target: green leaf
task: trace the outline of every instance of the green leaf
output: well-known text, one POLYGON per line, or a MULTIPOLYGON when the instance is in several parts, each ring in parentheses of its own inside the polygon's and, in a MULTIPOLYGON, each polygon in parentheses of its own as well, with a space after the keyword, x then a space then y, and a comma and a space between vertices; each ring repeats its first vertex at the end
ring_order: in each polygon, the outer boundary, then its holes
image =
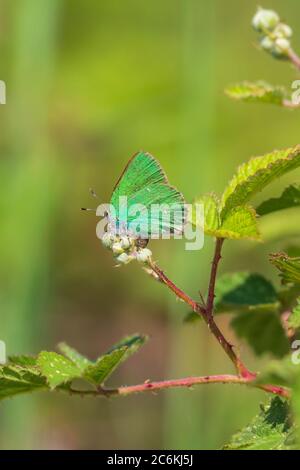
POLYGON ((0 400, 20 394, 27 393, 47 388, 46 380, 40 375, 38 371, 33 371, 32 366, 28 366, 29 368, 18 367, 13 364, 12 365, 8 364, 0 368, 0 400))
POLYGON ((59 348, 66 356, 57 353, 44 351, 40 352, 37 358, 30 356, 11 356, 7 364, 0 366, 0 400, 21 393, 29 392, 41 389, 52 390, 56 388, 62 390, 70 390, 73 379, 81 379, 87 382, 90 390, 90 384, 98 386, 102 384, 112 373, 121 362, 125 360, 139 349, 146 341, 147 337, 136 334, 131 336, 126 337, 118 343, 113 346, 109 351, 98 358, 95 362, 91 361, 82 355, 73 348, 64 343, 59 344, 59 348))
POLYGON ((295 384, 295 382, 299 376, 300 369, 300 365, 294 364, 291 359, 292 359, 291 354, 279 360, 273 360, 268 362, 258 376, 257 375, 256 383, 261 385, 270 384, 292 388, 295 384))
POLYGON ((268 103, 278 105, 283 105, 283 100, 286 98, 287 94, 284 88, 277 86, 273 86, 263 81, 253 82, 249 82, 246 81, 230 86, 224 91, 229 97, 240 101, 258 103, 268 103))
POLYGON ((70 360, 59 354, 53 352, 41 351, 38 356, 37 363, 41 371, 42 375, 46 377, 49 385, 52 390, 59 385, 67 383, 71 381, 76 378, 80 378, 81 372, 79 368, 70 360))
POLYGON ((288 320, 288 326, 293 329, 297 329, 300 328, 300 298, 298 298, 297 302, 298 302, 297 304, 292 311, 290 316, 288 320))
POLYGON ((300 166, 300 145, 296 145, 295 147, 273 152, 264 156, 256 157, 252 158, 246 163, 240 166, 238 170, 225 190, 222 197, 221 204, 222 211, 221 214, 222 221, 230 210, 238 206, 242 206, 248 202, 253 196, 266 187, 270 183, 286 173, 300 166))
POLYGON ((133 335, 125 338, 121 341, 113 346, 106 354, 98 358, 96 362, 88 366, 84 371, 84 378, 96 385, 101 385, 113 372, 124 360, 126 360, 134 353, 144 344, 147 339, 147 336, 133 335))
POLYGON ((84 374, 84 378, 90 382, 95 385, 99 385, 103 384, 106 379, 110 376, 117 367, 124 359, 124 357, 127 351, 127 347, 122 347, 110 353, 106 354, 98 359, 94 364, 90 365, 85 369, 84 374))
POLYGON ((37 366, 37 361, 36 357, 32 356, 18 355, 15 356, 9 356, 9 362, 16 365, 25 367, 29 366, 33 367, 37 366))
POLYGON ((237 272, 235 273, 227 273, 219 277, 216 283, 215 293, 216 295, 216 309, 219 311, 223 310, 227 311, 248 308, 255 306, 268 306, 274 304, 275 308, 278 303, 278 298, 274 287, 269 281, 259 274, 246 272, 237 272))
POLYGON ((238 337, 245 339, 249 345, 258 356, 268 353, 272 354, 276 357, 282 357, 289 352, 289 343, 282 326, 280 320, 278 308, 271 307, 262 307, 258 306, 249 309, 249 311, 241 312, 236 315, 230 323, 238 337))
MULTIPOLYGON (((207 194, 200 197, 195 200, 194 204, 203 204, 204 213, 204 232, 209 235, 214 236, 218 236, 217 231, 219 227, 220 223, 219 208, 219 201, 217 197, 214 193, 210 193, 212 194, 207 194)), ((196 226, 196 214, 195 210, 192 210, 191 218, 191 222, 196 226)), ((199 228, 203 229, 203 227, 199 228)))
MULTIPOLYGON (((245 239, 260 240, 258 229, 255 210, 249 206, 244 206, 236 207, 229 211, 221 224, 220 219, 218 201, 216 197, 217 196, 209 194, 197 199, 195 203, 202 204, 204 205, 204 232, 208 235, 219 238, 238 239, 245 239)), ((197 225, 195 215, 195 209, 192 212, 191 220, 194 225, 197 225)))
POLYGON ((59 350, 69 359, 82 371, 84 371, 88 365, 92 364, 92 362, 88 359, 75 350, 65 343, 60 343, 58 346, 59 350))
POLYGON ((227 212, 218 231, 217 232, 217 236, 221 238, 237 239, 241 239, 260 240, 261 238, 258 229, 255 210, 249 206, 239 206, 233 208, 227 212))
POLYGON ((270 255, 270 261, 280 272, 280 276, 284 284, 292 283, 299 284, 300 282, 300 257, 293 258, 284 253, 276 253, 270 255))
POLYGON ((226 450, 286 450, 294 448, 294 430, 290 423, 290 410, 287 402, 276 396, 266 405, 261 408, 261 412, 254 418, 252 422, 238 433, 232 437, 231 441, 223 448, 226 450))
POLYGON ((260 216, 266 215, 270 213, 294 207, 300 206, 300 186, 291 185, 285 189, 282 194, 279 198, 272 198, 266 201, 259 205, 256 211, 260 216))

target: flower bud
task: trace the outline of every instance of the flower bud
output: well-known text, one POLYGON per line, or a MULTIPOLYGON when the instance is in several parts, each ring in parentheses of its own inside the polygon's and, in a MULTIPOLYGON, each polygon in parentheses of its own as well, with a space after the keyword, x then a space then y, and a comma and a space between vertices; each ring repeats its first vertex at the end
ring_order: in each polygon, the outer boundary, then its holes
POLYGON ((277 25, 273 32, 273 33, 276 37, 277 38, 287 38, 285 39, 291 38, 293 34, 293 30, 292 29, 289 25, 282 23, 281 23, 277 25))
POLYGON ((272 31, 273 31, 280 21, 279 15, 274 11, 272 10, 262 9, 258 9, 252 20, 252 25, 255 30, 259 32, 265 32, 265 30, 272 31))
POLYGON ((124 252, 120 254, 116 257, 116 258, 118 262, 123 264, 127 264, 135 258, 131 255, 129 255, 124 252))
POLYGON ((142 263, 146 263, 151 260, 152 254, 151 250, 148 249, 148 248, 144 248, 137 251, 136 257, 138 261, 142 263))
POLYGON ((284 38, 279 38, 275 40, 275 46, 274 51, 275 55, 284 56, 286 56, 288 51, 290 48, 290 42, 288 39, 284 38))
POLYGON ((114 254, 122 254, 124 251, 122 247, 120 242, 114 242, 112 246, 112 250, 114 254))
POLYGON ((272 52, 274 48, 274 41, 270 38, 267 36, 266 36, 261 39, 260 44, 263 49, 269 52, 272 52))
POLYGON ((112 246, 114 241, 114 237, 108 232, 105 232, 103 235, 101 240, 103 244, 105 247, 110 249, 112 246))
POLYGON ((124 250, 128 250, 130 248, 132 244, 131 239, 127 236, 122 236, 120 240, 121 245, 124 250))

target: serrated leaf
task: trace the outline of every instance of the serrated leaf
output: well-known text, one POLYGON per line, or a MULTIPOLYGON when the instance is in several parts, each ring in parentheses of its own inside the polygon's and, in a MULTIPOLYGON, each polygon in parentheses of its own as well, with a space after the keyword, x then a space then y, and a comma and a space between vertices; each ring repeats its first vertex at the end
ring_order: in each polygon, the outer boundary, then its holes
POLYGON ((36 357, 32 356, 18 355, 14 355, 16 356, 9 356, 9 362, 16 365, 20 366, 25 367, 29 366, 34 367, 37 365, 37 361, 36 357))
POLYGON ((300 206, 300 186, 291 185, 285 189, 282 194, 279 198, 272 198, 262 203, 257 207, 256 212, 261 216, 266 215, 270 213, 294 207, 300 206))
POLYGON ((273 303, 276 308, 278 298, 274 286, 260 274, 245 272, 237 272, 235 273, 227 273, 219 277, 216 283, 215 293, 216 297, 215 304, 218 311, 224 310, 226 311, 239 310, 256 306, 262 307, 264 305, 269 308, 273 303))
POLYGON ((289 352, 289 343, 284 330, 280 321, 279 312, 276 307, 262 307, 258 306, 250 308, 249 311, 241 312, 235 315, 231 322, 231 325, 238 337, 245 339, 249 345, 258 356, 268 353, 273 355, 278 358, 282 357, 289 352))
MULTIPOLYGON (((212 193, 211 194, 207 194, 200 197, 195 200, 194 204, 203 204, 204 212, 204 227, 199 227, 207 234, 213 236, 218 236, 217 233, 220 224, 219 209, 219 202, 217 196, 212 193)), ((192 210, 191 221, 194 225, 197 225, 195 216, 195 212, 196 211, 192 210)))
POLYGON ((300 145, 283 150, 275 151, 266 155, 252 158, 246 163, 240 166, 238 170, 225 190, 222 197, 221 204, 221 217, 223 221, 225 217, 232 208, 246 204, 253 196, 266 187, 270 183, 286 173, 300 166, 300 145))
POLYGON ((229 210, 224 218, 220 227, 217 232, 217 236, 221 238, 237 239, 241 239, 260 240, 261 238, 260 234, 259 234, 255 210, 249 206, 239 206, 233 208, 229 210))
POLYGON ((51 390, 58 386, 65 383, 70 382, 76 378, 81 378, 81 371, 72 361, 65 357, 59 354, 53 352, 41 351, 38 356, 37 363, 41 371, 42 375, 46 377, 51 390))
POLYGON ((232 437, 231 441, 223 448, 226 450, 286 450, 294 448, 294 430, 290 423, 290 410, 287 402, 275 396, 267 405, 262 408, 260 413, 254 418, 252 422, 238 433, 232 437))
MULTIPOLYGON (((219 238, 238 239, 244 239, 259 240, 260 236, 257 223, 255 210, 249 206, 242 206, 233 208, 226 216, 221 224, 219 209, 219 202, 217 198, 214 194, 208 194, 197 199, 194 204, 203 204, 204 208, 204 232, 208 235, 219 238)), ((195 219, 195 210, 192 210, 191 220, 194 225, 198 225, 195 219)), ((202 226, 199 227, 203 230, 202 226)))
POLYGON ((280 272, 280 276, 284 284, 292 283, 299 284, 300 282, 300 257, 293 258, 284 253, 276 253, 270 255, 270 261, 280 272))
POLYGON ((97 386, 101 385, 116 368, 123 361, 139 349, 140 346, 146 341, 147 337, 136 334, 131 336, 126 337, 118 343, 113 346, 108 352, 93 362, 83 356, 73 348, 64 343, 60 344, 60 348, 67 357, 55 352, 42 351, 37 358, 29 356, 12 356, 9 360, 7 364, 0 366, 0 400, 21 393, 29 392, 40 389, 52 389, 57 388, 61 390, 70 390, 73 379, 82 379, 92 384, 97 386))
POLYGON ((275 86, 269 84, 263 81, 253 82, 249 82, 246 81, 230 86, 224 91, 229 97, 240 101, 258 103, 268 103, 278 105, 283 105, 283 102, 287 95, 286 91, 283 87, 275 86))
POLYGON ((84 372, 84 376, 87 380, 96 385, 102 385, 105 381, 122 362, 126 360, 142 346, 147 339, 147 336, 133 335, 125 338, 121 341, 113 346, 106 354, 97 359, 97 361, 86 368, 84 372))
POLYGON ((82 355, 76 350, 65 343, 60 343, 58 346, 59 350, 69 359, 82 371, 84 371, 88 365, 92 364, 92 361, 91 361, 82 355))
POLYGON ((298 302, 296 306, 294 307, 288 320, 288 326, 293 329, 297 329, 300 328, 300 298, 298 298, 297 302, 298 302))
POLYGON ((126 353, 124 358, 126 359, 136 352, 148 339, 148 337, 144 335, 136 334, 128 336, 127 336, 117 343, 112 346, 107 352, 108 353, 109 353, 118 349, 125 347, 127 348, 126 353))
POLYGON ((90 365, 85 369, 84 374, 84 378, 90 382, 95 385, 101 385, 113 372, 122 361, 127 351, 127 347, 122 347, 111 352, 99 358, 94 364, 90 365))
POLYGON ((6 398, 11 397, 18 394, 31 392, 42 389, 46 389, 47 387, 45 378, 41 377, 38 371, 34 372, 32 371, 32 367, 29 365, 30 369, 23 368, 8 364, 5 366, 0 368, 0 400, 6 398))

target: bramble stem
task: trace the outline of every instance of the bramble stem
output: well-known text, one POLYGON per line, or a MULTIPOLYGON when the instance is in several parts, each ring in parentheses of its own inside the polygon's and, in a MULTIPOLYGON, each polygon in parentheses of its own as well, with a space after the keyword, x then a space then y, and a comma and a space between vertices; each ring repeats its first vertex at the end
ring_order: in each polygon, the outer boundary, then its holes
POLYGON ((219 262, 221 259, 221 252, 224 240, 225 239, 219 238, 217 238, 216 241, 214 257, 213 258, 211 271, 209 284, 207 301, 206 306, 206 315, 209 317, 213 316, 213 312, 215 293, 215 287, 217 271, 219 262))
MULTIPOLYGON (((147 381, 141 384, 109 389, 101 388, 97 390, 86 390, 84 391, 73 389, 68 390, 71 394, 83 396, 98 396, 103 397, 120 396, 124 396, 136 393, 149 392, 153 392, 170 388, 190 388, 196 385, 217 383, 228 384, 241 384, 263 389, 267 392, 279 395, 286 398, 289 398, 289 391, 281 387, 267 386, 261 386, 255 383, 253 378, 247 378, 236 375, 228 375, 217 375, 198 377, 190 377, 178 379, 161 381, 147 381)), ((67 391, 66 389, 62 389, 62 391, 67 391)))
POLYGON ((283 106, 286 108, 292 109, 296 109, 300 107, 300 101, 299 103, 295 103, 292 101, 285 99, 282 102, 283 106))
POLYGON ((211 332, 215 337, 227 355, 233 363, 239 375, 249 378, 254 378, 256 375, 249 371, 236 354, 233 349, 233 345, 228 342, 216 324, 213 317, 213 312, 215 284, 218 266, 221 256, 221 251, 224 239, 216 239, 215 252, 212 264, 212 267, 210 277, 207 305, 204 307, 190 297, 175 285, 158 266, 154 262, 150 262, 149 266, 155 273, 158 277, 160 281, 164 283, 169 289, 175 293, 175 295, 188 304, 193 310, 195 312, 202 316, 202 317, 208 326, 211 332))
POLYGON ((218 267, 221 256, 221 252, 224 240, 217 238, 210 276, 207 301, 206 306, 203 306, 194 300, 183 291, 177 287, 153 261, 149 262, 149 266, 153 271, 161 282, 165 284, 175 295, 186 303, 197 313, 204 319, 210 330, 234 365, 238 374, 237 376, 227 375, 214 376, 179 379, 172 381, 157 382, 122 388, 122 387, 116 392, 111 392, 117 394, 126 394, 126 390, 130 390, 127 394, 135 391, 158 390, 156 389, 184 386, 190 386, 194 384, 207 383, 234 383, 247 384, 271 393, 284 397, 289 397, 289 391, 285 388, 273 385, 260 385, 255 383, 258 374, 250 371, 236 354, 233 348, 233 345, 228 342, 214 320, 213 313, 215 293, 215 286, 218 267))
POLYGON ((288 56, 290 60, 295 66, 296 68, 300 70, 300 58, 297 54, 293 49, 289 49, 288 54, 288 56))

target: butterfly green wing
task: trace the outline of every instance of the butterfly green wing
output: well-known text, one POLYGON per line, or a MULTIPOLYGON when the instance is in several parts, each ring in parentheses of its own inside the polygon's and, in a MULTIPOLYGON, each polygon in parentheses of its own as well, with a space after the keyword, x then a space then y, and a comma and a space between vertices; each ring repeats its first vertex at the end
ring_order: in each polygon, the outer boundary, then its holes
POLYGON ((115 207, 117 219, 122 222, 123 215, 119 209, 119 198, 126 196, 128 210, 126 222, 128 223, 128 227, 132 226, 135 222, 143 225, 145 233, 142 234, 143 237, 150 236, 156 236, 160 233, 181 233, 185 222, 184 199, 181 193, 173 187, 169 185, 167 178, 158 161, 148 153, 139 152, 130 160, 118 181, 113 192, 110 203, 115 207), (142 210, 138 214, 130 212, 135 209, 137 205, 143 205, 142 210))

